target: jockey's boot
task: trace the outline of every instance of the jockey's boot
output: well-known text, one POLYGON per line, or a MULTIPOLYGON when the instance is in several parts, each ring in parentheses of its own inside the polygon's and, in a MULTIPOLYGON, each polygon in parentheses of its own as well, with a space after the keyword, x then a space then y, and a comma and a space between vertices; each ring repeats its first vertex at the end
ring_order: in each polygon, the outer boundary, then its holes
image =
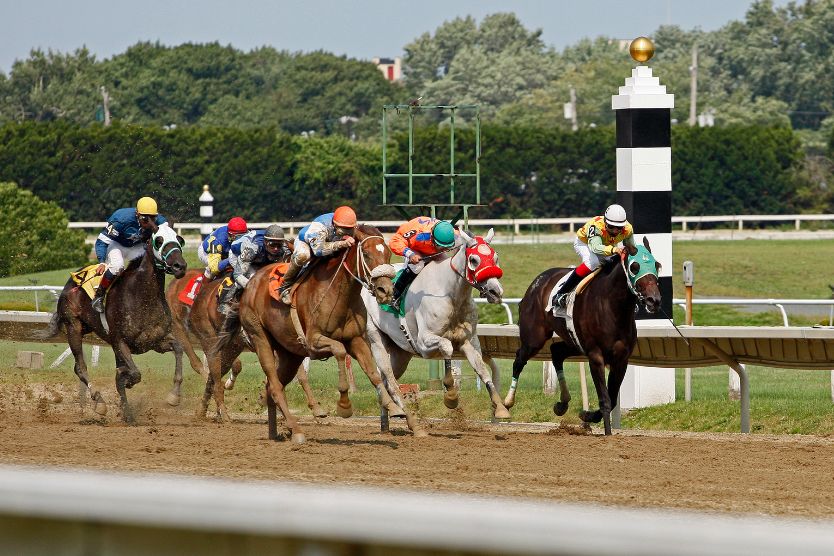
POLYGON ((557 291, 552 300, 552 304, 555 308, 557 306, 562 308, 566 307, 568 295, 570 294, 584 277, 584 275, 580 275, 575 268, 566 280, 557 291))
POLYGON ((222 290, 217 307, 218 312, 227 316, 232 312, 232 306, 237 296, 238 291, 241 290, 240 286, 235 283, 232 285, 227 287, 222 290))
POLYGON ((96 290, 95 295, 91 303, 93 309, 100 313, 104 313, 104 298, 106 293, 114 278, 114 275, 108 270, 106 270, 96 290))
POLYGON ((291 289, 302 267, 293 260, 291 260, 290 265, 284 275, 283 284, 280 289, 281 293, 281 301, 287 305, 291 305, 292 301, 291 296, 291 289))
POLYGON ((394 285, 391 306, 395 307, 399 306, 401 298, 404 294, 417 275, 409 266, 406 266, 394 285))

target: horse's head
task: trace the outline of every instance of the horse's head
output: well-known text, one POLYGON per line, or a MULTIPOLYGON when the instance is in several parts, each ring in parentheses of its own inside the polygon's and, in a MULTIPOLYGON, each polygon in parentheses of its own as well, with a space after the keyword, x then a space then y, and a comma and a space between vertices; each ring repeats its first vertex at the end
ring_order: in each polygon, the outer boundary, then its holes
POLYGON ((151 237, 151 248, 156 264, 168 274, 172 274, 177 278, 182 278, 187 269, 187 264, 183 257, 182 250, 184 241, 167 223, 163 223, 156 228, 151 237))
POLYGON ((661 296, 658 284, 658 277, 661 267, 652 254, 647 240, 644 236, 644 245, 637 246, 636 254, 628 255, 626 265, 628 284, 638 299, 638 303, 643 303, 648 313, 655 313, 661 307, 661 296))
POLYGON ((374 227, 363 224, 356 227, 355 235, 356 243, 354 248, 356 252, 356 274, 361 282, 373 293, 378 303, 387 304, 391 302, 393 294, 393 279, 396 273, 390 262, 391 252, 379 230, 374 227))
POLYGON ((491 228, 485 236, 470 236, 461 230, 460 236, 464 243, 466 262, 466 280, 480 291, 489 303, 500 303, 503 295, 503 289, 499 281, 504 274, 498 263, 498 255, 490 245, 495 232, 491 228))

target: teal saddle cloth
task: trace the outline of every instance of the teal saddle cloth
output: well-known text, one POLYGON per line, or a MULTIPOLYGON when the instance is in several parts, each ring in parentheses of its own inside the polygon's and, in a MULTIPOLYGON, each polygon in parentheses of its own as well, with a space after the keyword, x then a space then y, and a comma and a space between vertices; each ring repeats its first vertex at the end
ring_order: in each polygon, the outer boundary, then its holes
MULTIPOLYGON (((405 301, 410 285, 409 286, 400 297, 398 305, 380 304, 380 308, 385 311, 402 318, 405 314, 405 301)), ((404 270, 404 268, 397 272, 394 279, 394 283, 396 284, 404 270)))

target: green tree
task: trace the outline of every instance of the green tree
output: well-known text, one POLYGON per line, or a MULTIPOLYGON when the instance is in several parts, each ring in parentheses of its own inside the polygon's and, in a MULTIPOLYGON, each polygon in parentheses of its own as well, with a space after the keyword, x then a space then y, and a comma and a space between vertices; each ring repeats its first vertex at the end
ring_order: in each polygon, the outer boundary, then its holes
POLYGON ((0 226, 7 230, 14 230, 0 245, 0 277, 63 268, 80 265, 85 261, 89 252, 83 231, 67 229, 68 220, 63 210, 55 203, 42 201, 30 192, 19 188, 13 183, 0 183, 0 226))

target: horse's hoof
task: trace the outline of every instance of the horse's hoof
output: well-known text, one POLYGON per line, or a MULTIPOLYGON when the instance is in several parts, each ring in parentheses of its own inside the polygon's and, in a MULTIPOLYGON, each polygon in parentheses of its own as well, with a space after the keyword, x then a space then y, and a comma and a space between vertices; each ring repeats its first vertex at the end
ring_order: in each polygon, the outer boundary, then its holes
POLYGON ((291 441, 296 444, 303 444, 306 440, 306 436, 302 433, 293 433, 291 436, 291 441))
POLYGON ((558 416, 563 416, 567 411, 569 406, 568 402, 558 401, 554 403, 553 408, 554 413, 558 416))
POLYGON ((413 434, 414 438, 428 438, 429 436, 428 432, 422 428, 416 428, 413 430, 413 434))
POLYGON ((407 416, 405 412, 397 404, 392 402, 388 405, 389 418, 406 418, 407 416))
POLYGON ((234 381, 232 381, 230 377, 229 380, 228 378, 224 383, 224 389, 227 390, 232 390, 234 387, 234 381))
POLYGON ((102 416, 106 415, 107 411, 107 405, 105 402, 101 401, 97 401, 94 406, 94 410, 97 414, 102 416))
POLYGON ((457 391, 451 393, 447 391, 444 395, 444 405, 449 409, 456 409, 459 404, 459 397, 457 391))
POLYGON ((494 417, 497 419, 504 419, 508 420, 511 418, 511 414, 505 406, 501 405, 502 406, 496 406, 494 410, 494 417))
POLYGON ((515 395, 511 396, 508 394, 503 403, 506 408, 509 409, 513 407, 515 402, 515 395))
POLYGON ((325 418, 329 416, 329 413, 325 410, 318 404, 316 404, 310 408, 312 413, 314 417, 319 418, 325 418))
POLYGON ((179 406, 179 405, 181 401, 181 396, 173 393, 169 393, 166 397, 166 403, 170 406, 179 406))
POLYGON ((588 411, 582 410, 579 414, 581 420, 587 423, 599 423, 602 419, 602 412, 599 410, 593 411, 588 411))
POLYGON ((337 405, 337 416, 344 418, 350 418, 353 414, 353 410, 351 406, 344 407, 340 405, 337 405))

